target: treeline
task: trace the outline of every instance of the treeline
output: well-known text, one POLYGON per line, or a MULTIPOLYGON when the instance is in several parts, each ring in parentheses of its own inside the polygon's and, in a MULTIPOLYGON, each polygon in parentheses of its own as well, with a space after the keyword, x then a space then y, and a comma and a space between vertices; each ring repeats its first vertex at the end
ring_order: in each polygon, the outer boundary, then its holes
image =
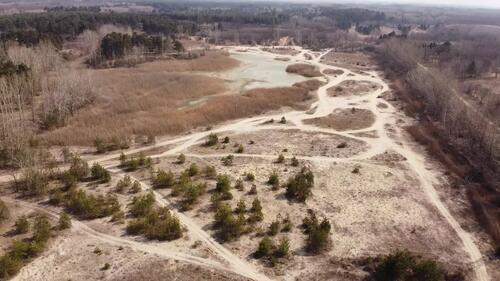
POLYGON ((380 22, 385 21, 386 17, 385 13, 366 9, 356 8, 344 9, 332 8, 328 8, 322 7, 320 10, 320 15, 333 19, 334 19, 338 28, 346 30, 350 28, 351 26, 360 24, 366 22, 380 22))
POLYGON ((270 5, 252 4, 241 5, 241 3, 218 3, 214 5, 214 3, 154 3, 153 6, 158 9, 160 13, 164 13, 168 15, 173 19, 180 21, 186 21, 198 23, 222 23, 253 24, 268 25, 285 23, 289 21, 290 17, 290 12, 289 7, 277 4, 270 5))
POLYGON ((72 115, 79 109, 92 102, 94 97, 89 76, 79 70, 64 68, 61 59, 54 46, 48 43, 43 43, 31 48, 19 46, 9 46, 5 49, 0 50, 0 107, 0 112, 3 116, 0 120, 0 167, 21 167, 26 165, 30 166, 29 155, 30 148, 36 145, 33 141, 36 127, 45 130, 55 128, 64 125, 68 117, 72 115), (48 72, 54 73, 49 77, 48 72))
POLYGON ((129 26, 133 29, 141 30, 147 33, 168 35, 176 32, 177 27, 174 21, 166 14, 152 14, 130 13, 119 14, 111 13, 102 13, 93 10, 77 11, 59 10, 49 11, 45 13, 29 14, 19 14, 3 16, 0 17, 0 28, 1 34, 0 38, 2 41, 11 40, 17 41, 21 44, 29 46, 35 45, 42 41, 47 40, 60 47, 65 39, 72 39, 86 30, 95 30, 100 26, 106 24, 111 24, 125 26, 129 26))
MULTIPOLYGON (((498 218, 500 194, 498 190, 500 179, 500 131, 498 125, 491 121, 478 106, 468 102, 464 99, 452 70, 423 66, 425 51, 422 45, 411 40, 394 38, 384 42, 378 53, 378 58, 390 75, 403 82, 403 87, 398 88, 401 97, 408 102, 408 108, 423 121, 410 128, 409 132, 419 141, 426 145, 459 179, 459 183, 468 187, 468 195, 479 219, 500 247, 500 222, 498 218)), ((446 43, 438 48, 447 48, 446 43)))
POLYGON ((183 45, 173 37, 167 37, 160 35, 151 35, 135 33, 135 32, 131 35, 123 33, 112 32, 104 36, 101 41, 99 47, 93 55, 89 58, 88 63, 94 67, 103 65, 110 60, 118 60, 133 56, 134 64, 138 62, 142 58, 161 55, 167 52, 176 52, 178 53, 184 51, 183 45))

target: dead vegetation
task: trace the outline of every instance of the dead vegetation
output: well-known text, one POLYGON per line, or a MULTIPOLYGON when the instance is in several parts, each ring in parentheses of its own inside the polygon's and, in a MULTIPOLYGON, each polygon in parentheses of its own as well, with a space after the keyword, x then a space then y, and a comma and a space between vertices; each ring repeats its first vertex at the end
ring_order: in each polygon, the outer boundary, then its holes
POLYGON ((297 87, 298 87, 306 89, 309 91, 315 91, 325 84, 325 83, 316 79, 310 79, 312 80, 308 80, 301 82, 296 83, 292 86, 297 87))
POLYGON ((332 50, 322 58, 322 62, 326 64, 353 69, 362 70, 368 70, 373 68, 374 64, 372 59, 367 55, 361 52, 336 52, 332 50))
POLYGON ((345 72, 343 70, 337 69, 327 69, 323 71, 323 74, 328 75, 333 75, 338 76, 336 75, 341 75, 345 72))
POLYGON ((292 48, 288 47, 274 47, 270 48, 262 48, 263 51, 269 52, 274 54, 283 55, 290 55, 294 56, 300 53, 300 52, 292 48))
POLYGON ((379 86, 371 82, 367 81, 361 81, 347 80, 327 90, 329 96, 333 97, 337 97, 350 95, 354 95, 358 96, 361 95, 366 94, 378 88, 379 86))
MULTIPOLYGON (((212 125, 219 122, 260 114, 272 110, 276 110, 282 107, 292 107, 298 109, 304 109, 312 97, 307 89, 295 86, 278 88, 249 90, 243 95, 235 95, 215 96, 197 107, 176 108, 183 99, 190 95, 211 96, 224 90, 221 80, 211 80, 203 76, 190 76, 174 74, 162 78, 170 77, 170 86, 161 90, 152 88, 150 94, 141 92, 133 94, 137 86, 132 89, 133 93, 116 90, 110 91, 111 96, 100 96, 101 102, 97 101, 92 109, 81 111, 74 118, 70 120, 67 126, 50 132, 42 136, 48 143, 57 144, 90 145, 98 137, 105 139, 110 139, 114 136, 125 138, 135 135, 141 135, 145 136, 175 134, 199 127, 212 125), (205 83, 207 79, 214 83, 210 84, 205 83), (78 135, 73 133, 79 131, 78 135), (167 98, 169 92, 171 96, 167 98)), ((145 79, 153 83, 158 80, 150 77, 157 75, 153 73, 147 75, 145 79)), ((118 82, 112 85, 121 88, 125 85, 118 82)), ((124 84, 128 75, 124 75, 120 79, 124 84)), ((164 84, 164 80, 155 83, 164 84)))
POLYGON ((321 73, 315 66, 311 65, 302 63, 298 63, 296 64, 292 64, 288 66, 287 66, 286 70, 288 73, 292 73, 304 76, 305 77, 319 77, 323 75, 321 73))
POLYGON ((370 110, 353 108, 351 109, 346 109, 336 110, 331 114, 327 116, 305 120, 304 123, 308 124, 312 124, 321 127, 334 129, 338 131, 353 130, 357 130, 367 128, 373 125, 375 121, 375 116, 370 110))

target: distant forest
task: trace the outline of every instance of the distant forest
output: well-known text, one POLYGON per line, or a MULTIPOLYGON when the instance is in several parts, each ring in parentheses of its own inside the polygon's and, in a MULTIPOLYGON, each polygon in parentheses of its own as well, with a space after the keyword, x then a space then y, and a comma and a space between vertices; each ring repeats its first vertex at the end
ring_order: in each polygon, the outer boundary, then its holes
POLYGON ((294 18, 298 17, 308 20, 319 18, 326 18, 335 24, 329 28, 337 28, 345 30, 365 22, 378 23, 386 19, 385 13, 362 9, 312 8, 299 5, 292 5, 278 9, 274 6, 243 4, 221 4, 220 8, 200 9, 203 4, 165 3, 152 4, 156 9, 154 13, 107 13, 101 12, 99 7, 82 7, 75 8, 57 7, 48 9, 42 13, 19 14, 0 16, 1 41, 13 40, 28 46, 37 45, 40 41, 49 40, 58 47, 66 40, 72 39, 86 30, 96 30, 100 25, 111 24, 130 27, 134 30, 141 30, 148 34, 165 35, 171 35, 180 30, 185 33, 192 35, 199 31, 200 24, 216 24, 220 30, 227 24, 232 25, 239 24, 263 26, 272 26, 289 23, 294 18))

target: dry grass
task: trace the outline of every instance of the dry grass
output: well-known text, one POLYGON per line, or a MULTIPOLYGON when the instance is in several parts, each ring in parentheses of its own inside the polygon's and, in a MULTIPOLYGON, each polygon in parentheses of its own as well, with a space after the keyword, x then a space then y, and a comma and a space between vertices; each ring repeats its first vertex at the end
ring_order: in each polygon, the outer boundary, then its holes
POLYGON ((353 95, 361 95, 366 94, 380 87, 376 84, 368 81, 362 81, 346 80, 335 86, 328 89, 328 95, 332 97, 344 96, 353 95))
POLYGON ((323 75, 321 73, 315 66, 307 64, 298 63, 296 64, 292 64, 287 67, 286 70, 288 73, 292 73, 301 75, 305 77, 319 77, 323 75))
POLYGON ((136 136, 178 134, 198 127, 211 126, 219 122, 261 114, 267 111, 276 110, 284 106, 305 109, 305 102, 312 98, 307 89, 299 87, 289 87, 251 90, 242 95, 231 95, 215 96, 198 106, 194 107, 176 108, 185 97, 195 97, 211 95, 223 91, 223 85, 221 81, 201 76, 173 74, 165 77, 171 78, 168 89, 163 88, 159 89, 153 88, 148 91, 137 91, 137 86, 125 93, 117 91, 113 91, 111 96, 103 97, 91 108, 80 112, 71 120, 67 126, 45 134, 41 137, 50 144, 67 145, 91 145, 96 137, 108 139, 114 136, 122 138, 136 136))
POLYGON ((365 70, 372 69, 375 64, 371 58, 367 55, 363 53, 359 52, 339 52, 331 51, 323 57, 321 61, 324 63, 336 66, 345 67, 351 69, 365 70))
POLYGON ((332 128, 338 131, 353 130, 363 129, 372 126, 375 121, 375 116, 371 111, 363 109, 356 109, 345 109, 337 110, 333 113, 325 117, 322 117, 305 120, 304 123, 308 124, 312 124, 321 127, 328 128, 332 128))
POLYGON ((321 86, 325 85, 325 83, 316 79, 310 79, 312 80, 308 80, 301 82, 296 83, 292 86, 303 88, 308 90, 309 91, 314 91, 318 90, 321 86))
POLYGON ((341 75, 345 72, 343 70, 337 69, 327 69, 323 71, 324 74, 329 75, 333 75, 338 76, 336 75, 341 75))
POLYGON ((269 52, 274 54, 283 55, 292 55, 294 56, 300 53, 300 52, 292 48, 286 47, 274 47, 270 48, 262 48, 263 51, 269 52))
POLYGON ((217 51, 207 51, 204 56, 202 56, 196 59, 188 60, 160 60, 138 66, 137 69, 149 72, 153 71, 156 72, 176 72, 199 71, 214 72, 227 70, 239 66, 239 61, 233 58, 231 58, 227 52, 217 51))

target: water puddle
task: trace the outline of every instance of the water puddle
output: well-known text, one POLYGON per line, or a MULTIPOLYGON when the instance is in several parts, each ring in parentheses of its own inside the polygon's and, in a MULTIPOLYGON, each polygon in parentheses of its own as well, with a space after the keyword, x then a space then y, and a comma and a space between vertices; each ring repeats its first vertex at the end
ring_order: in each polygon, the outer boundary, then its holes
POLYGON ((275 60, 273 56, 269 56, 258 53, 250 52, 231 52, 231 57, 232 57, 240 61, 240 65, 236 68, 218 74, 219 77, 226 80, 230 84, 232 89, 239 89, 242 91, 258 88, 267 88, 291 86, 295 83, 307 80, 307 78, 300 75, 287 73, 285 68, 291 63, 289 62, 275 60))

